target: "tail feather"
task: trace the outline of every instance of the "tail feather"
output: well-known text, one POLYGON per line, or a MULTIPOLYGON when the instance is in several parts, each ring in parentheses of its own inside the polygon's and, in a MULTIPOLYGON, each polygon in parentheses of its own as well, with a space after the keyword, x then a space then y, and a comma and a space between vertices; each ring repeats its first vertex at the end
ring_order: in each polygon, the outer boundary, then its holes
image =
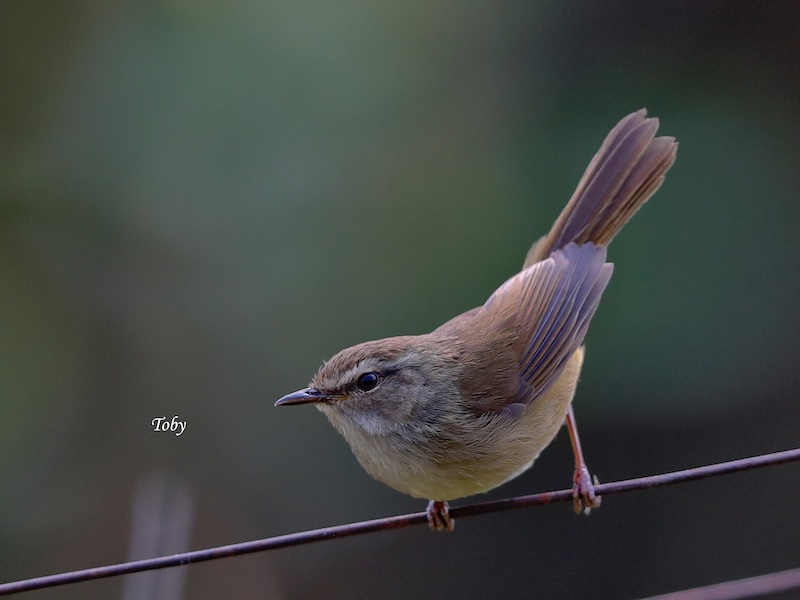
POLYGON ((572 197, 553 225, 549 233, 534 244, 526 258, 525 267, 546 258, 554 251, 574 242, 580 244, 591 242, 597 245, 608 245, 624 225, 661 185, 676 156, 677 142, 671 137, 655 137, 659 124, 658 118, 647 118, 645 108, 623 118, 610 132, 588 166, 572 197))

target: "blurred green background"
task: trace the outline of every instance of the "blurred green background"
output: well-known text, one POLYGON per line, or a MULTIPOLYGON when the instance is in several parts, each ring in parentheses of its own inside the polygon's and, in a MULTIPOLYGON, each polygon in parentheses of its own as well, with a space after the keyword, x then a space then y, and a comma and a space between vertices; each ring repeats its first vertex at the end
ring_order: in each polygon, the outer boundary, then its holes
MULTIPOLYGON (((626 113, 645 106, 681 144, 676 165, 661 190, 612 245, 615 274, 588 335, 588 355, 575 403, 590 467, 604 482, 800 446, 800 239, 800 6, 795 2, 429 2, 157 1, 71 2, 3 0, 0 20, 0 582, 126 560, 136 491, 158 475, 189 493, 193 517, 190 537, 175 552, 425 508, 368 478, 324 417, 310 408, 272 409, 275 398, 305 385, 324 358, 357 341, 404 333, 422 333, 482 301, 519 267, 530 244, 549 228, 607 131, 626 113), (153 431, 151 419, 177 416, 188 423, 183 436, 153 431)), ((563 505, 461 520, 454 535, 435 535, 422 527, 185 567, 185 598, 630 598, 800 566, 799 466, 789 465, 684 486, 607 498, 602 509, 583 519, 563 505)), ((569 487, 573 463, 564 431, 528 473, 487 496, 492 498, 569 487)), ((119 597, 125 581, 119 578, 30 593, 29 598, 119 597)))

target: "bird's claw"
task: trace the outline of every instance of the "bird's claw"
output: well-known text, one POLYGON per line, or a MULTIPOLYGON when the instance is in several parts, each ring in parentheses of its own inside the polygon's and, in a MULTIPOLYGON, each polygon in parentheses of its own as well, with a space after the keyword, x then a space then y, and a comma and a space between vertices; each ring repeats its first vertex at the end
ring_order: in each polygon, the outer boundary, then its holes
POLYGON ((599 485, 599 481, 597 477, 592 478, 586 466, 581 465, 575 469, 574 480, 574 484, 572 489, 573 499, 573 506, 576 513, 588 515, 591 511, 591 509, 600 507, 602 499, 595 491, 594 486, 599 485))
POLYGON ((427 510, 427 517, 430 528, 435 531, 454 531, 455 520, 449 516, 449 504, 445 501, 437 501, 431 500, 428 505, 427 510))

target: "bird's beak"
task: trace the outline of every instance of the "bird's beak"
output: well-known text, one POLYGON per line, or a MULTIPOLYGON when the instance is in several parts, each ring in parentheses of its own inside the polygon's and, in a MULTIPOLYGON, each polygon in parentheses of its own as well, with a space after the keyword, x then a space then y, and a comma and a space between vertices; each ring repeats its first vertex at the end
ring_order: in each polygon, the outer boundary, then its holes
POLYGON ((275 402, 275 406, 296 405, 311 403, 325 403, 330 401, 334 398, 313 387, 309 387, 284 396, 275 402))

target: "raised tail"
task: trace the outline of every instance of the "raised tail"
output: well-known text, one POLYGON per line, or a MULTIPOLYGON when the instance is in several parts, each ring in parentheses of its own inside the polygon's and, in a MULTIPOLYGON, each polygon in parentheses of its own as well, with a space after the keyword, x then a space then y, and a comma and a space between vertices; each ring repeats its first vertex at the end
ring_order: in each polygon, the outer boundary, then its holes
POLYGON ((646 109, 642 109, 625 117, 612 129, 591 161, 570 200, 547 234, 535 243, 527 254, 524 268, 548 257, 551 253, 573 242, 580 244, 591 242, 597 245, 608 245, 633 214, 657 191, 664 179, 665 174, 675 161, 678 144, 673 137, 655 137, 659 124, 658 118, 646 118, 646 109))

